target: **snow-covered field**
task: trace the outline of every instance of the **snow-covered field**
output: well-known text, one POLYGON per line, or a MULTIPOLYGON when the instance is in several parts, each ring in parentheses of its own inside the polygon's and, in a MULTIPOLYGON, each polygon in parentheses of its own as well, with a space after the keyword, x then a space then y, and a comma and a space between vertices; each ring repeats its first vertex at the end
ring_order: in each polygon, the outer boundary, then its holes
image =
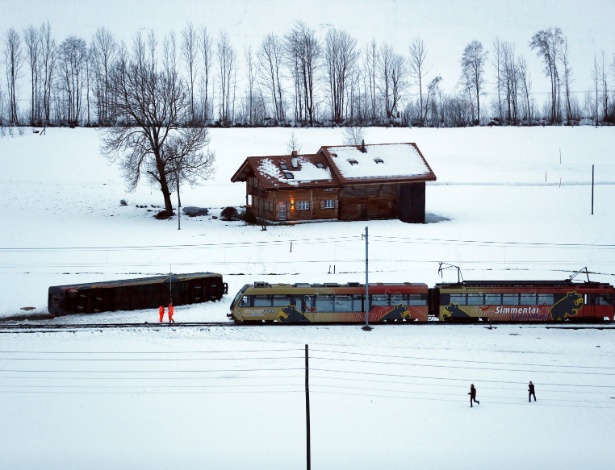
MULTIPOLYGON (((304 347, 310 345, 310 393, 313 468, 520 468, 611 468, 610 448, 615 427, 614 330, 549 329, 543 326, 378 326, 368 334, 358 327, 156 328, 139 328, 138 323, 157 321, 156 311, 131 312, 58 318, 45 323, 135 322, 135 329, 0 333, 0 468, 302 468, 305 464, 304 347), (477 386, 480 405, 470 409, 467 394, 471 382, 477 386), (538 402, 527 404, 527 381, 536 383, 538 402)), ((260 280, 275 282, 364 281, 364 229, 369 226, 370 281, 439 281, 438 261, 460 265, 464 278, 562 279, 586 266, 593 280, 614 282, 615 130, 582 128, 366 129, 366 143, 416 142, 439 179, 427 188, 428 224, 404 224, 397 220, 256 227, 206 217, 188 218, 158 221, 152 217, 161 201, 159 191, 145 183, 133 194, 125 194, 118 169, 100 156, 97 130, 48 129, 43 137, 30 131, 0 138, 1 189, 0 282, 3 287, 0 316, 46 312, 47 286, 172 272, 221 271, 229 285, 229 295, 218 303, 176 307, 176 321, 225 321, 231 297, 245 283, 260 280), (594 214, 591 205, 591 164, 595 164, 594 214)), ((213 129, 211 134, 218 170, 212 182, 182 191, 182 204, 209 207, 215 216, 224 206, 244 204, 244 185, 230 183, 230 177, 248 155, 284 154, 292 131, 305 153, 344 142, 340 129, 213 129)), ((456 280, 455 271, 446 271, 443 279, 456 280)))

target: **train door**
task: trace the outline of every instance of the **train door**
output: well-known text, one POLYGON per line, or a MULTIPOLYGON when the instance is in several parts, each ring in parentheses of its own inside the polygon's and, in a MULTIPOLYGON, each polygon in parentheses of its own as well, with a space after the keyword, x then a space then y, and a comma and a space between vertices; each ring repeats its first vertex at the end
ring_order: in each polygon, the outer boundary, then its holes
POLYGON ((301 312, 305 318, 309 319, 312 323, 314 320, 315 305, 314 304, 314 296, 305 295, 302 299, 301 304, 301 312))

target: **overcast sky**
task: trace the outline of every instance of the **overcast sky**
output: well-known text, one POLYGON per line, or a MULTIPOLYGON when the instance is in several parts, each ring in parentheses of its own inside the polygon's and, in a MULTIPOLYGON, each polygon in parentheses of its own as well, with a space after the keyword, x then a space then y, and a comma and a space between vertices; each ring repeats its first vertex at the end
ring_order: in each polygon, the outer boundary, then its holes
POLYGON ((573 89, 582 93, 590 88, 594 54, 605 51, 611 64, 615 50, 615 0, 429 0, 193 0, 20 0, 0 0, 0 33, 3 39, 10 26, 22 32, 25 27, 48 21, 58 43, 71 34, 89 41, 96 29, 104 26, 116 36, 129 42, 135 33, 142 29, 154 29, 160 36, 172 30, 179 34, 189 21, 198 29, 205 25, 214 37, 224 30, 242 59, 244 47, 251 45, 255 49, 270 31, 283 36, 297 19, 301 19, 323 36, 329 26, 344 30, 357 38, 361 48, 373 38, 379 42, 388 41, 401 54, 407 54, 410 42, 417 36, 422 38, 428 50, 427 61, 432 73, 443 76, 443 87, 450 92, 459 78, 459 60, 465 46, 472 40, 480 40, 489 51, 496 37, 515 44, 517 55, 524 56, 531 70, 534 92, 548 91, 548 82, 542 71, 542 64, 528 45, 533 33, 552 26, 561 28, 568 39, 574 79, 573 89))

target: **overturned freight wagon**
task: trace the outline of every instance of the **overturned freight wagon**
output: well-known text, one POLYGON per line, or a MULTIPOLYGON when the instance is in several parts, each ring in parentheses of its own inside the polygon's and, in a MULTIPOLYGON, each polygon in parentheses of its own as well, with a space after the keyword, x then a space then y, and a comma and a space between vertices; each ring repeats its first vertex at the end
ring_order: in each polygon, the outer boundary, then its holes
POLYGON ((58 286, 51 286, 48 290, 48 310, 50 314, 59 315, 74 313, 95 313, 109 311, 156 308, 160 305, 165 305, 171 302, 175 305, 182 305, 217 300, 228 292, 228 285, 224 282, 221 274, 205 272, 150 277, 124 280, 120 280, 58 286))

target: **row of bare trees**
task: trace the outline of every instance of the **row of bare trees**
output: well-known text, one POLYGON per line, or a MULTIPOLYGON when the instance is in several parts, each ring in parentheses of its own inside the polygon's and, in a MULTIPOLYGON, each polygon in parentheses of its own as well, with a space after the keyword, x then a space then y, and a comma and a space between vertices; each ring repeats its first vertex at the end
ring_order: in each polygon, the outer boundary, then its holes
MULTIPOLYGON (((551 84, 548 98, 532 93, 532 81, 525 58, 516 52, 515 44, 496 39, 489 50, 477 40, 467 43, 459 63, 461 72, 451 80, 446 93, 442 87, 444 78, 433 71, 427 46, 420 37, 413 38, 403 54, 390 44, 373 41, 361 48, 353 36, 331 27, 322 38, 304 22, 296 22, 286 34, 271 33, 259 44, 248 47, 239 55, 225 32, 213 37, 206 27, 197 28, 189 23, 178 36, 174 34, 161 38, 167 55, 187 86, 190 112, 185 125, 375 125, 460 126, 493 123, 522 124, 574 122, 588 116, 597 123, 615 122, 615 94, 611 85, 615 72, 615 61, 604 52, 596 57, 592 72, 593 88, 580 94, 573 91, 574 75, 569 59, 567 39, 559 28, 549 28, 536 33, 527 44, 544 64, 544 78, 551 84)), ((114 121, 113 69, 129 47, 116 39, 106 27, 98 29, 89 42, 73 36, 56 43, 48 23, 19 32, 11 28, 3 37, 5 81, 0 80, 0 121, 11 124, 112 126, 114 121), (29 99, 24 92, 25 84, 29 84, 29 99)))

